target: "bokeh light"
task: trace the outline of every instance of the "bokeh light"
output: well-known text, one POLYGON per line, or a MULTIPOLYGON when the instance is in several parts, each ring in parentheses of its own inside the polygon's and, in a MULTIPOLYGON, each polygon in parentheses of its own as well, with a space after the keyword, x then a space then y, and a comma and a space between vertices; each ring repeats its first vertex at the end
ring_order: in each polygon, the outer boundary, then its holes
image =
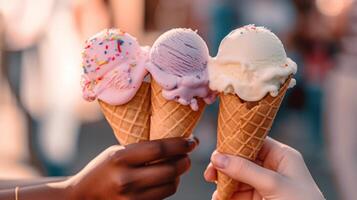
POLYGON ((316 0, 316 4, 317 8, 322 14, 333 17, 333 16, 337 16, 341 14, 345 8, 346 8, 355 0, 316 0))

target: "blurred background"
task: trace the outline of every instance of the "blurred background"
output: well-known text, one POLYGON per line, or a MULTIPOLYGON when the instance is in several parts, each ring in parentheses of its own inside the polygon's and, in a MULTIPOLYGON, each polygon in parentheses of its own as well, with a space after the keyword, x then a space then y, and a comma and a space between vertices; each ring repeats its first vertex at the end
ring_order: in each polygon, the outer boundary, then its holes
MULTIPOLYGON (((267 27, 277 34, 283 41, 289 56, 298 63, 297 86, 289 92, 276 120, 270 136, 301 151, 313 176, 327 199, 339 199, 350 200, 357 199, 357 102, 357 2, 350 0, 145 0, 0 0, 0 179, 30 178, 42 176, 62 176, 74 174, 99 153, 117 142, 95 103, 87 103, 81 98, 80 81, 81 68, 80 63, 81 46, 86 38, 107 27, 118 27, 136 36, 141 44, 150 45, 164 31, 177 27, 186 27, 194 29, 207 41, 212 56, 215 56, 221 39, 233 29, 248 24, 254 24, 267 27)), ((192 156, 193 169, 184 177, 178 193, 169 199, 174 200, 185 199, 190 200, 209 199, 216 186, 204 182, 202 174, 215 147, 216 125, 218 105, 214 104, 208 107, 194 134, 201 139, 201 146, 192 156)))

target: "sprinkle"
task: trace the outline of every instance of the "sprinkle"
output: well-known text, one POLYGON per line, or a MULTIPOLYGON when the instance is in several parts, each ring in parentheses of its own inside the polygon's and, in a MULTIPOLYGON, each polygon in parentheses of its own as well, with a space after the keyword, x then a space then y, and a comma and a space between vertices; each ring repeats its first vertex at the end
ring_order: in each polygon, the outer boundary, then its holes
POLYGON ((137 66, 138 65, 134 63, 129 65, 131 66, 129 67, 133 67, 132 68, 137 66))
POLYGON ((117 57, 121 55, 117 53, 114 55, 117 56, 117 57))
POLYGON ((123 40, 117 40, 117 47, 119 52, 121 52, 121 42, 119 42, 123 40))
POLYGON ((285 67, 288 67, 288 64, 285 64, 285 67))
POLYGON ((109 63, 107 62, 109 61, 100 61, 96 63, 98 64, 96 65, 101 66, 109 63))
POLYGON ((98 81, 100 81, 104 78, 102 77, 100 77, 99 76, 98 81))
POLYGON ((112 61, 116 60, 115 59, 114 55, 112 58, 112 61))
POLYGON ((195 77, 198 79, 202 78, 198 75, 195 77))
POLYGON ((104 51, 104 54, 107 54, 107 51, 104 51))
POLYGON ((98 67, 95 69, 96 71, 100 70, 100 67, 98 67))
POLYGON ((103 45, 103 42, 100 42, 99 45, 103 45))
POLYGON ((105 49, 108 49, 108 45, 107 46, 106 44, 105 49))
POLYGON ((89 60, 92 62, 94 62, 94 59, 89 60))
POLYGON ((84 48, 87 49, 88 49, 92 46, 90 45, 88 45, 84 48))

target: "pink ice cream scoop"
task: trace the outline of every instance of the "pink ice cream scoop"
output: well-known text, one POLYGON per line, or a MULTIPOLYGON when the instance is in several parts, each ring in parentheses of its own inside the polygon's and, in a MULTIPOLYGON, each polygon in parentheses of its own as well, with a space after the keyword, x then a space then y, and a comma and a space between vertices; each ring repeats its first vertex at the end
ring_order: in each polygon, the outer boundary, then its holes
POLYGON ((209 88, 207 65, 209 57, 209 52, 206 44, 202 38, 194 31, 190 29, 181 29, 173 29, 165 33, 158 38, 152 47, 150 54, 150 59, 151 63, 147 66, 147 70, 150 72, 154 79, 163 89, 162 94, 165 99, 170 100, 174 100, 183 105, 190 105, 193 110, 198 110, 197 98, 202 98, 208 104, 214 102, 216 96, 209 88))
POLYGON ((116 29, 107 29, 97 34, 88 40, 86 41, 84 50, 82 54, 83 69, 84 73, 82 77, 82 81, 83 97, 88 101, 93 101, 97 98, 111 105, 121 105, 127 103, 133 98, 140 87, 146 74, 148 73, 145 67, 149 61, 148 56, 149 49, 140 47, 140 46, 135 38, 129 34, 116 29))

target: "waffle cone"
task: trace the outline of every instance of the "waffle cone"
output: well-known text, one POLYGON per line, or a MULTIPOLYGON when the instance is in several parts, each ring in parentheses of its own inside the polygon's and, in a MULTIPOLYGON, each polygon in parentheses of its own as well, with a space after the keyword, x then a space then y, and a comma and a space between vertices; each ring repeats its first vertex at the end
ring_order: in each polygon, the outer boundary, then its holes
POLYGON ((152 110, 150 136, 150 140, 163 139, 161 138, 183 137, 187 138, 191 135, 205 108, 205 104, 202 99, 198 99, 199 111, 193 111, 190 106, 185 106, 180 104, 175 101, 169 101, 165 99, 162 95, 162 87, 152 80, 151 87, 151 98, 152 110))
POLYGON ((126 145, 139 142, 149 140, 150 120, 150 83, 143 82, 140 88, 137 92, 133 99, 126 104, 122 105, 114 106, 108 104, 100 100, 99 101, 100 106, 103 113, 106 119, 112 128, 117 139, 122 145, 126 145))
MULTIPOLYGON (((220 101, 218 121, 218 138, 217 149, 219 152, 246 158, 250 160, 255 160, 272 125, 289 85, 291 78, 289 78, 280 90, 278 96, 274 97, 269 95, 257 102, 245 102, 235 95, 228 94, 226 95, 220 95, 220 101)), ((229 200, 238 187, 238 183, 222 173, 218 172, 218 181, 217 186, 218 196, 218 200, 229 200)))

